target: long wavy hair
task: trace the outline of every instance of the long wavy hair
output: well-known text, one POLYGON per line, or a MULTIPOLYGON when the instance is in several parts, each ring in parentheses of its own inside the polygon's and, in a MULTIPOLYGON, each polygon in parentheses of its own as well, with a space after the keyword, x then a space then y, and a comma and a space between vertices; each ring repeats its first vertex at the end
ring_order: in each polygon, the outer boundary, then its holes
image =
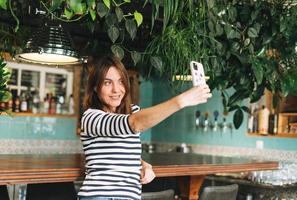
POLYGON ((119 72, 122 79, 125 90, 125 94, 120 104, 116 109, 116 113, 125 114, 131 114, 131 99, 130 94, 129 79, 127 71, 124 66, 120 59, 111 55, 107 55, 100 58, 101 59, 96 59, 91 63, 86 90, 86 95, 84 99, 84 109, 92 108, 93 109, 98 109, 103 110, 104 107, 108 107, 105 102, 102 101, 97 91, 101 91, 102 86, 107 73, 110 67, 115 67, 119 72))

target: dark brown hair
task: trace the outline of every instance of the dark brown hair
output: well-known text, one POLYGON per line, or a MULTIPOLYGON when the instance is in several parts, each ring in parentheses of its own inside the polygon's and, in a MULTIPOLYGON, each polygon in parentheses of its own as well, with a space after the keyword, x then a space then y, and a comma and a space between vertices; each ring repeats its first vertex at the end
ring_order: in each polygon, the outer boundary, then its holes
POLYGON ((101 59, 96 59, 91 63, 86 90, 86 95, 84 101, 84 109, 92 108, 93 109, 99 109, 103 110, 104 107, 107 106, 99 97, 97 91, 101 91, 102 86, 107 73, 110 67, 114 67, 117 69, 121 76, 124 86, 126 92, 122 100, 120 105, 116 109, 116 113, 127 114, 131 114, 131 101, 129 85, 129 80, 127 71, 124 66, 120 59, 114 56, 109 55, 99 58, 101 59))

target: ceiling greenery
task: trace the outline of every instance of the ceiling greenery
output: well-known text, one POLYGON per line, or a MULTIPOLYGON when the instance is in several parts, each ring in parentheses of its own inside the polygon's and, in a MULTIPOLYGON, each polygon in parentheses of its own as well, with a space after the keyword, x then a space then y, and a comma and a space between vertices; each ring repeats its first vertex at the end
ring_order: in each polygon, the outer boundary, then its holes
POLYGON ((243 121, 243 113, 250 110, 242 103, 246 98, 255 103, 263 94, 265 88, 273 92, 275 105, 277 100, 289 94, 297 95, 296 43, 297 39, 297 9, 292 0, 281 0, 258 1, 250 0, 203 0, 199 1, 189 0, 158 0, 144 1, 122 0, 63 0, 41 1, 9 0, 0 0, 1 12, 5 11, 10 18, 10 24, 1 24, 1 50, 18 51, 28 33, 27 27, 23 26, 20 20, 21 12, 25 13, 25 5, 34 1, 39 10, 45 11, 44 17, 71 24, 77 22, 84 24, 93 35, 86 44, 87 52, 98 52, 100 41, 96 35, 98 29, 108 37, 110 42, 108 46, 112 52, 124 59, 128 57, 145 77, 151 77, 157 75, 168 79, 173 88, 179 87, 183 82, 173 82, 171 78, 175 75, 189 74, 189 61, 194 60, 200 61, 204 66, 206 74, 211 77, 208 83, 212 89, 216 89, 221 92, 222 100, 224 106, 225 114, 234 111, 233 123, 237 129, 243 121), (133 48, 132 42, 145 44, 145 50, 133 48), (163 28, 155 27, 162 22, 163 28), (148 34, 149 38, 143 35, 148 34))
POLYGON ((251 102, 257 102, 264 93, 264 89, 270 90, 274 95, 274 107, 281 98, 289 95, 297 95, 297 68, 296 64, 297 58, 296 50, 297 32, 297 8, 293 1, 275 0, 270 1, 236 0, 226 0, 216 1, 212 0, 194 1, 164 0, 164 14, 167 10, 167 20, 164 24, 162 34, 156 35, 147 48, 148 55, 152 65, 147 71, 148 75, 156 73, 170 80, 174 88, 179 82, 172 82, 172 77, 177 74, 189 74, 189 61, 194 60, 200 61, 204 66, 206 73, 210 78, 208 83, 212 89, 216 89, 221 92, 222 100, 225 114, 234 111, 233 123, 237 129, 242 123, 244 111, 249 112, 248 107, 243 103, 247 98, 251 102))

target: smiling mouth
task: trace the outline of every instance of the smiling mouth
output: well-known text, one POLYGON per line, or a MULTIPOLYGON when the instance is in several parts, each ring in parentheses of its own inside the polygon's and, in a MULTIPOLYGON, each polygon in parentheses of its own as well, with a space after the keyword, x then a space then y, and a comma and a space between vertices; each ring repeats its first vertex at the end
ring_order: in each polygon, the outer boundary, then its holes
POLYGON ((114 100, 118 100, 122 97, 119 95, 117 96, 111 96, 109 97, 114 100))

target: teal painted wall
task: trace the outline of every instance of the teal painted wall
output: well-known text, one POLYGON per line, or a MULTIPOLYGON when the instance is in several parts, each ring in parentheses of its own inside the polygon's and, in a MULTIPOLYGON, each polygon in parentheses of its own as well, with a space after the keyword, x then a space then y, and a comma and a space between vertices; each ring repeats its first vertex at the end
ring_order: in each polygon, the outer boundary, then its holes
MULTIPOLYGON (((151 81, 148 81, 141 78, 140 81, 140 107, 142 108, 146 108, 151 106, 153 101, 153 85, 151 81)), ((152 137, 151 133, 151 129, 148 129, 148 130, 142 133, 141 136, 141 141, 145 143, 149 143, 151 141, 152 137)))
MULTIPOLYGON (((198 110, 202 113, 209 112, 210 114, 210 120, 214 120, 212 113, 216 110, 220 111, 219 122, 222 122, 222 106, 220 93, 216 91, 213 91, 213 96, 206 104, 202 104, 194 107, 184 109, 176 113, 152 129, 151 136, 151 140, 155 142, 169 142, 178 143, 185 142, 191 144, 196 144, 217 145, 237 147, 256 147, 256 141, 261 139, 264 143, 264 148, 270 149, 289 150, 297 150, 297 138, 290 138, 254 137, 247 135, 247 115, 244 116, 244 122, 238 130, 233 129, 232 134, 230 130, 226 132, 219 131, 215 132, 210 131, 204 132, 195 128, 195 111, 198 110)), ((153 81, 153 105, 154 105, 174 96, 164 81, 153 81)), ((227 117, 227 124, 232 122, 233 113, 230 113, 227 117)), ((191 84, 185 84, 183 90, 189 88, 191 84)))
POLYGON ((20 116, 16 116, 12 117, 8 116, 0 116, 0 139, 39 139, 46 140, 44 139, 55 140, 75 140, 78 138, 76 134, 76 125, 77 119, 72 117, 73 118, 60 117, 62 118, 50 117, 42 117, 20 116))

